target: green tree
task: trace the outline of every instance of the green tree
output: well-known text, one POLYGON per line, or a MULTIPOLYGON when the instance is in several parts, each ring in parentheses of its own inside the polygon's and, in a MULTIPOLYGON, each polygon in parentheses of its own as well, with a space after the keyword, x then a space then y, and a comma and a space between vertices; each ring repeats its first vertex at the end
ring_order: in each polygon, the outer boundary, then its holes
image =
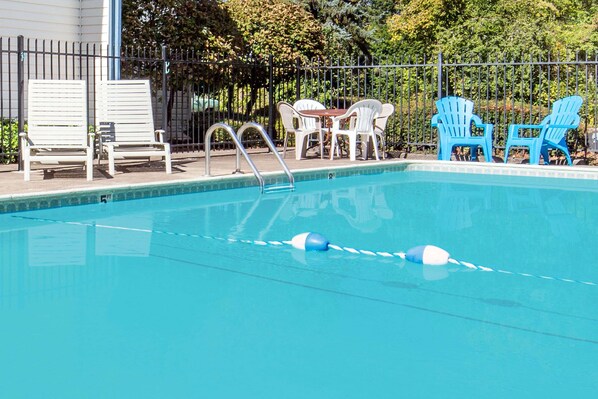
POLYGON ((165 45, 174 48, 204 52, 212 52, 225 56, 233 56, 241 49, 242 44, 233 24, 226 10, 220 6, 220 0, 154 0, 150 1, 140 0, 123 0, 122 11, 123 28, 122 33, 122 42, 124 46, 139 47, 158 47, 165 45))
POLYGON ((442 52, 451 55, 462 55, 473 54, 487 56, 491 54, 505 54, 511 56, 517 56, 521 54, 543 54, 568 50, 590 49, 596 46, 598 36, 597 32, 598 18, 596 1, 553 0, 396 0, 397 13, 388 19, 388 29, 391 46, 396 49, 405 49, 409 52, 418 54, 442 52))
POLYGON ((443 31, 457 25, 461 20, 466 10, 466 0, 397 0, 396 5, 396 13, 388 19, 388 30, 390 38, 390 44, 397 52, 413 54, 417 55, 439 51, 438 41, 443 31))
POLYGON ((331 58, 339 58, 359 56, 371 56, 371 41, 373 37, 372 24, 372 0, 293 0, 313 15, 322 27, 326 40, 326 54, 331 58))
MULTIPOLYGON (((324 39, 321 27, 315 19, 301 7, 289 1, 269 0, 229 0, 223 3, 243 38, 246 54, 263 63, 272 55, 275 62, 284 66, 294 65, 297 59, 305 61, 311 58, 323 57, 324 39)), ((245 110, 246 116, 250 114, 258 98, 258 89, 267 85, 269 77, 267 69, 256 65, 249 72, 245 80, 250 88, 250 97, 245 110)), ((282 69, 283 73, 278 74, 274 77, 279 81, 294 77, 293 69, 282 69)))
MULTIPOLYGON (((218 0, 154 0, 150 1, 138 0, 123 0, 122 13, 123 26, 122 33, 123 52, 127 52, 129 48, 136 51, 140 48, 148 49, 148 53, 160 57, 159 49, 163 44, 171 50, 168 56, 171 61, 171 73, 168 80, 169 88, 167 121, 170 122, 176 92, 184 89, 192 83, 200 86, 209 83, 216 87, 225 80, 220 67, 213 63, 200 64, 185 62, 190 54, 197 54, 199 58, 208 53, 213 60, 215 54, 222 59, 232 58, 243 51, 243 42, 228 14, 218 0)), ((150 61, 146 62, 126 59, 122 64, 124 75, 144 76, 151 77, 154 81, 154 87, 159 87, 162 79, 162 69, 160 64, 150 61)))
POLYGON ((322 56, 325 44, 322 29, 316 20, 302 8, 290 1, 270 0, 228 0, 223 3, 224 7, 229 13, 244 42, 245 52, 256 57, 266 58, 272 54, 275 61, 285 63, 294 63, 296 59, 308 59, 322 56))

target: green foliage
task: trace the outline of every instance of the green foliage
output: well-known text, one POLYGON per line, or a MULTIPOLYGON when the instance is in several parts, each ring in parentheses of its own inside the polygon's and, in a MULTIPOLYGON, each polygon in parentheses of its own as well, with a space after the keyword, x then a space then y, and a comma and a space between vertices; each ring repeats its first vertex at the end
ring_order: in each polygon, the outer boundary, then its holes
MULTIPOLYGON (((233 91, 235 86, 249 86, 251 91, 244 114, 249 115, 257 99, 257 89, 269 85, 267 63, 271 54, 276 62, 293 66, 297 58, 304 59, 323 56, 324 40, 320 26, 311 15, 292 2, 268 0, 260 1, 225 1, 157 0, 150 2, 139 0, 123 0, 123 38, 124 52, 129 47, 148 47, 156 49, 165 44, 168 48, 167 58, 170 60, 168 82, 169 87, 168 118, 170 122, 175 93, 188 90, 192 86, 196 90, 208 87, 214 92, 224 93, 233 91), (238 59, 248 59, 251 61, 239 63, 238 59)), ((141 76, 152 79, 154 87, 160 87, 162 80, 162 63, 132 59, 122 63, 123 76, 141 76)), ((151 58, 161 58, 160 52, 154 49, 151 58)), ((230 111, 232 106, 231 102, 226 102, 226 108, 230 111)), ((285 75, 277 75, 274 79, 286 79, 285 75)))
POLYGON ((3 119, 0 122, 0 153, 4 154, 0 158, 0 162, 7 164, 16 162, 19 149, 19 137, 18 124, 17 120, 3 119))
POLYGON ((235 27, 225 9, 220 6, 220 2, 216 0, 204 0, 200 1, 186 0, 123 0, 122 11, 123 26, 122 35, 122 46, 158 48, 163 45, 175 48, 218 54, 224 56, 236 55, 242 47, 239 35, 235 32, 235 27))
MULTIPOLYGON (((585 90, 584 124, 595 124, 595 71, 578 74, 574 63, 548 67, 528 67, 529 58, 537 61, 563 59, 563 53, 578 51, 581 59, 598 47, 598 0, 210 0, 202 1, 180 0, 123 0, 123 45, 158 47, 163 44, 208 56, 205 63, 188 62, 176 50, 169 54, 172 72, 168 79, 172 100, 174 91, 196 90, 206 87, 219 102, 221 109, 236 117, 259 118, 269 101, 265 88, 274 83, 277 99, 295 99, 295 60, 300 59, 306 66, 312 58, 326 59, 329 67, 314 63, 306 72, 301 84, 301 96, 316 98, 328 105, 339 107, 360 98, 371 97, 382 98, 397 105, 396 123, 390 123, 388 133, 399 138, 396 142, 430 143, 434 134, 429 125, 437 94, 435 58, 440 51, 444 55, 443 93, 468 96, 496 123, 497 143, 501 144, 509 117, 536 121, 546 111, 546 105, 560 97, 585 90), (412 61, 403 58, 397 70, 389 72, 390 68, 333 68, 334 60, 374 55, 383 56, 408 55, 412 61), (281 71, 270 81, 267 59, 271 55, 281 71), (422 69, 409 67, 410 62, 426 64, 422 69), (496 60, 493 66, 472 65, 496 60), (239 58, 253 60, 241 64, 239 58), (512 65, 511 60, 523 61, 512 65), (429 56, 420 63, 424 54, 429 56)), ((123 64, 134 75, 152 76, 161 85, 161 64, 149 62, 144 66, 123 64)))
MULTIPOLYGON (((191 82, 206 84, 220 78, 222 70, 210 63, 204 65, 187 63, 186 60, 195 54, 208 55, 213 60, 217 57, 221 59, 235 58, 244 52, 242 39, 228 13, 217 0, 194 1, 190 0, 155 0, 150 2, 141 0, 123 0, 122 16, 123 20, 122 40, 123 50, 133 49, 146 51, 154 58, 161 58, 160 49, 164 44, 169 50, 167 56, 171 63, 171 72, 169 82, 172 91, 180 90, 191 82)), ((141 76, 153 79, 155 88, 160 86, 162 79, 162 64, 153 62, 132 61, 122 63, 122 76, 141 76)))
POLYGON ((274 61, 277 62, 294 64, 296 59, 306 60, 311 58, 323 56, 324 40, 322 29, 315 19, 306 11, 292 2, 272 0, 227 0, 223 5, 228 12, 232 20, 235 24, 246 46, 246 50, 254 56, 267 59, 269 55, 273 55, 274 61))
POLYGON ((437 41, 442 32, 448 28, 458 25, 461 21, 462 17, 466 10, 466 0, 421 0, 417 1, 407 0, 397 0, 397 13, 388 19, 388 27, 391 43, 394 47, 410 54, 430 54, 438 51, 437 41))
POLYGON ((515 56, 522 54, 544 54, 548 52, 559 52, 567 50, 587 50, 598 44, 596 1, 544 0, 398 0, 397 5, 398 12, 388 20, 388 29, 392 46, 396 49, 404 49, 413 54, 424 52, 430 54, 440 52, 452 55, 475 54, 485 56, 492 54, 504 54, 515 56))
POLYGON ((361 56, 371 56, 374 30, 376 18, 380 16, 375 7, 380 7, 385 0, 372 1, 368 0, 294 0, 310 13, 321 25, 326 41, 326 55, 333 59, 361 56))

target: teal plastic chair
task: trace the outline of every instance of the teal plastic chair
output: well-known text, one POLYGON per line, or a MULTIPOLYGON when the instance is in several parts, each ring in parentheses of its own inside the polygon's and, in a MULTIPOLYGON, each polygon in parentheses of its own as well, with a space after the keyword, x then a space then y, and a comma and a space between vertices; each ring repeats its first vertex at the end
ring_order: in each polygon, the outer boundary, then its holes
POLYGON ((493 124, 482 123, 481 118, 473 113, 473 102, 463 98, 455 96, 449 96, 436 101, 436 105, 438 112, 432 117, 431 126, 437 128, 439 133, 439 145, 438 160, 450 160, 454 146, 465 146, 470 147, 472 160, 476 160, 478 147, 482 149, 486 162, 492 162, 492 136, 493 124), (472 125, 483 129, 483 135, 471 135, 472 125))
POLYGON ((574 95, 558 100, 553 104, 551 114, 545 117, 540 124, 536 125, 518 124, 514 124, 509 126, 504 160, 505 164, 508 160, 509 151, 513 147, 528 147, 530 154, 530 164, 539 164, 540 155, 542 155, 545 164, 549 164, 549 149, 556 149, 562 151, 565 155, 570 166, 572 163, 569 151, 566 142, 565 135, 569 129, 575 129, 579 126, 580 118, 578 113, 584 100, 580 96, 574 95), (522 129, 539 129, 540 133, 538 137, 520 137, 518 131, 522 129))

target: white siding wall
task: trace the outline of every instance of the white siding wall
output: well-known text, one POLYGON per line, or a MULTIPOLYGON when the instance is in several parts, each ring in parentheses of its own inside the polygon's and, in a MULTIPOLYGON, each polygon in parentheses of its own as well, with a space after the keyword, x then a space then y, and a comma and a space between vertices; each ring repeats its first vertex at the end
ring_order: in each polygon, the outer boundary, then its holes
POLYGON ((22 35, 26 38, 59 40, 64 41, 76 41, 107 44, 108 40, 109 0, 0 0, 0 36, 6 37, 22 35))
MULTIPOLYGON (((105 54, 109 38, 109 0, 0 0, 0 36, 2 40, 0 44, 4 51, 9 47, 16 51, 17 37, 22 34, 25 38, 25 49, 35 50, 37 38, 37 51, 65 52, 67 42, 69 54, 74 43, 77 52, 79 43, 96 45, 96 52, 105 54)), ((25 61, 25 86, 27 82, 27 76, 34 78, 73 78, 78 76, 100 79, 106 74, 107 64, 104 60, 81 67, 77 66, 73 68, 72 59, 30 54, 29 59, 25 61)), ((3 53, 0 62, 1 118, 15 118, 17 114, 17 78, 16 54, 3 53)))
MULTIPOLYGON (((95 52, 107 55, 107 46, 109 42, 109 0, 81 0, 81 42, 84 43, 96 44, 95 52)), ((93 123, 93 119, 95 115, 95 97, 93 94, 95 90, 94 82, 107 78, 108 68, 108 58, 96 59, 96 62, 86 68, 81 68, 81 75, 88 78, 88 90, 90 93, 88 100, 90 123, 93 123)))
POLYGON ((5 37, 22 35, 27 38, 48 39, 67 41, 80 41, 80 30, 81 0, 0 0, 0 35, 5 37))
POLYGON ((100 43, 104 46, 109 42, 109 0, 81 0, 81 34, 80 41, 87 43, 100 43))

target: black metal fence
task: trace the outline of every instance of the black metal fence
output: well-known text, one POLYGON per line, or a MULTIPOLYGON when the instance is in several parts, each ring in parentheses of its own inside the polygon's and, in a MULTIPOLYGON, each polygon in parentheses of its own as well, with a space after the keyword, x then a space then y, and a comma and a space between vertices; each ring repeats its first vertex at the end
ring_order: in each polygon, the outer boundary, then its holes
MULTIPOLYGON (((95 83, 100 79, 121 78, 150 79, 152 83, 155 124, 166 131, 166 136, 174 151, 198 151, 203 149, 205 131, 215 122, 225 122, 236 128, 248 120, 263 124, 274 140, 280 142, 284 134, 276 109, 276 102, 283 100, 292 102, 300 98, 315 98, 329 107, 345 108, 359 99, 376 98, 395 105, 395 114, 390 118, 386 131, 386 140, 389 149, 403 151, 434 150, 437 144, 437 133, 430 125, 430 120, 435 111, 434 101, 444 95, 460 95, 475 101, 475 111, 485 122, 494 124, 494 148, 498 153, 504 146, 507 128, 510 123, 537 123, 548 113, 552 102, 563 96, 578 94, 584 98, 580 128, 568 137, 570 147, 573 151, 598 150, 596 123, 598 115, 598 57, 575 54, 559 57, 481 60, 444 59, 441 54, 431 58, 398 58, 391 60, 351 60, 344 62, 315 62, 307 64, 279 65, 271 57, 266 60, 245 59, 223 60, 214 55, 165 48, 155 49, 123 48, 120 57, 111 57, 108 48, 90 44, 0 37, 0 161, 13 163, 18 157, 18 132, 26 128, 27 79, 85 79, 88 83, 89 125, 95 126, 95 83)), ((222 148, 232 147, 232 143, 216 135, 216 145, 222 148)), ((259 138, 247 135, 244 140, 246 145, 260 145, 259 138)))
POLYGON ((297 96, 316 98, 330 106, 345 107, 350 103, 363 98, 376 98, 395 105, 395 113, 389 121, 385 134, 389 147, 407 152, 435 147, 437 143, 437 132, 431 128, 430 121, 436 110, 434 103, 438 98, 449 95, 456 95, 472 99, 475 104, 475 111, 485 122, 494 124, 494 149, 497 153, 504 148, 509 124, 516 123, 536 124, 540 122, 549 112, 552 102, 564 96, 579 94, 585 99, 581 112, 582 122, 577 130, 568 136, 569 146, 574 151, 598 150, 596 130, 598 95, 597 79, 598 73, 598 58, 577 54, 554 58, 534 59, 467 60, 444 59, 440 53, 433 59, 424 58, 420 59, 402 58, 389 61, 381 61, 317 64, 300 67, 297 96))

